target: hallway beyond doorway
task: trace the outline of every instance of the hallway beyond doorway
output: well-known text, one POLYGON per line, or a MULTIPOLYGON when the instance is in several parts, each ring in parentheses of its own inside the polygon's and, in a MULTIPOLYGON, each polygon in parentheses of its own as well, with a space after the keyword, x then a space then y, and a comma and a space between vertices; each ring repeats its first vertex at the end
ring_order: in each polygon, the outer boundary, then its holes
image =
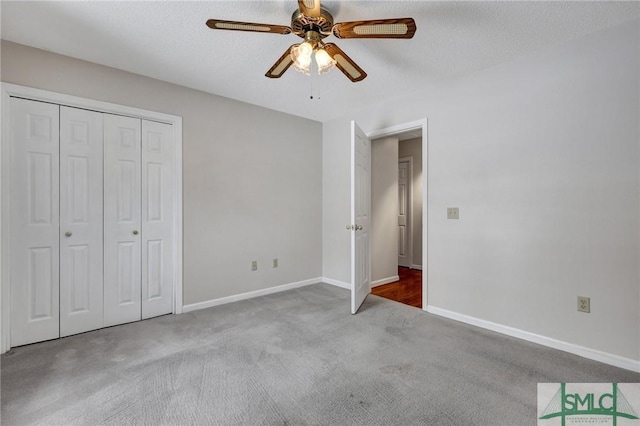
POLYGON ((399 302, 411 306, 422 308, 422 271, 417 269, 411 269, 403 267, 398 267, 398 273, 400 280, 395 282, 379 286, 372 288, 372 294, 399 302))

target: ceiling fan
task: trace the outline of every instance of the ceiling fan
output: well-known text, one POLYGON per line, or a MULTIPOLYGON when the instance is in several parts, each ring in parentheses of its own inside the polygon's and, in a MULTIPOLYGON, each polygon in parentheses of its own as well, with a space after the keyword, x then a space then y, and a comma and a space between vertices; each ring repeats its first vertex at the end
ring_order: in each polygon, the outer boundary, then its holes
POLYGON ((291 26, 276 25, 214 19, 209 19, 206 24, 210 29, 245 31, 288 35, 292 33, 304 39, 302 43, 295 44, 286 50, 265 75, 270 78, 280 78, 291 65, 299 71, 309 75, 312 54, 314 53, 319 74, 325 73, 335 66, 353 82, 357 82, 366 78, 367 74, 336 45, 332 43, 324 43, 322 40, 332 34, 340 39, 359 38, 381 38, 408 39, 412 38, 416 30, 415 21, 411 18, 387 19, 344 22, 334 24, 333 17, 330 12, 320 6, 320 0, 298 0, 298 9, 294 11, 291 20, 291 26))

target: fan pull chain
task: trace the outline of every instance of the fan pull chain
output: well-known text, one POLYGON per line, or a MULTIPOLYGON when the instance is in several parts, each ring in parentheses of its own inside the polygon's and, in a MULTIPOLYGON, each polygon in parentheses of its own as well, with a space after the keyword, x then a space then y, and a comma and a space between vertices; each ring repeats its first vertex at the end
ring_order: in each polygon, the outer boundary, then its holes
POLYGON ((320 87, 319 80, 319 75, 317 75, 317 72, 313 72, 316 70, 312 70, 310 77, 310 99, 311 101, 315 100, 319 100, 321 98, 320 94, 319 85, 320 87))

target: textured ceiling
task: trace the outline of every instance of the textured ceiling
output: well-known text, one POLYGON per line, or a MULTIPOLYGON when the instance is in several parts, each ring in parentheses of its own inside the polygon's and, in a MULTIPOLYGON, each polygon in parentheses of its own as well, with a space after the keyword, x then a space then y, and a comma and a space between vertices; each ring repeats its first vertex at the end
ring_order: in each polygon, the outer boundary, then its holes
POLYGON ((298 36, 210 30, 204 24, 210 18, 289 25, 291 15, 298 5, 295 0, 273 1, 146 1, 18 2, 4 1, 0 4, 2 38, 8 40, 105 65, 319 121, 326 121, 363 105, 410 93, 443 80, 463 75, 640 16, 640 2, 550 2, 324 1, 323 6, 330 10, 336 22, 413 16, 417 25, 417 34, 412 40, 339 40, 332 36, 326 39, 337 44, 369 74, 363 82, 351 83, 336 69, 323 76, 305 76, 290 68, 281 79, 268 79, 263 75, 289 46, 300 41, 298 36))

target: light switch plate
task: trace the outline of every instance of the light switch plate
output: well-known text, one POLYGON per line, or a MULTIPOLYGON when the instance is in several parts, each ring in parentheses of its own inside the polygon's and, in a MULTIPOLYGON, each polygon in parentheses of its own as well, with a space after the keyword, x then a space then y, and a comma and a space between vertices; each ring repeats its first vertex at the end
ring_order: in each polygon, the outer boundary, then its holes
POLYGON ((451 207, 447 208, 447 219, 459 219, 459 208, 457 207, 451 207))

